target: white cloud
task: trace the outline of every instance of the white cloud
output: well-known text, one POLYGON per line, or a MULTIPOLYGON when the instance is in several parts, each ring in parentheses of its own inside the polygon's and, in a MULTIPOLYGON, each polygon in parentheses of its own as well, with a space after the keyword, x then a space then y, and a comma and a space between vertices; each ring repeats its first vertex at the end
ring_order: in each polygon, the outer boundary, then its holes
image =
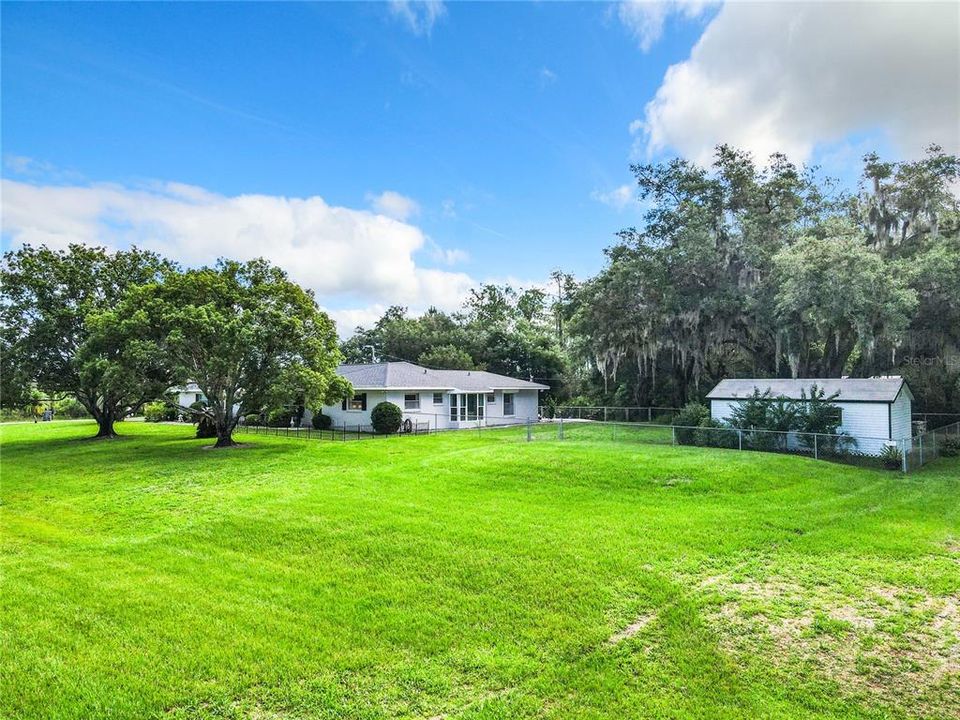
POLYGON ((633 185, 625 184, 606 192, 594 190, 591 194, 591 198, 601 203, 618 210, 624 209, 635 198, 633 185))
POLYGON ((403 21, 414 34, 429 36, 436 21, 445 16, 446 8, 443 0, 391 0, 389 4, 391 15, 403 21))
POLYGON ((960 149, 960 71, 957 28, 960 24, 960 5, 953 3, 770 3, 729 3, 714 17, 686 61, 670 67, 653 100, 646 105, 644 119, 633 124, 631 130, 641 134, 637 149, 648 156, 669 149, 704 164, 710 163, 714 146, 723 142, 753 151, 760 159, 780 150, 796 161, 808 160, 816 145, 841 142, 849 133, 883 133, 904 156, 913 156, 933 141, 954 152, 960 149))
POLYGON ((397 220, 405 221, 420 214, 420 206, 416 201, 397 192, 388 190, 378 195, 368 194, 367 199, 373 209, 378 213, 397 220))
POLYGON ((680 14, 688 18, 694 18, 701 14, 707 6, 706 2, 695 0, 627 0, 618 4, 617 13, 620 21, 634 37, 643 52, 648 52, 661 37, 666 19, 671 14, 680 14))
MULTIPOLYGON (((122 248, 133 243, 191 266, 213 263, 220 256, 243 260, 263 256, 286 270, 294 280, 316 291, 319 302, 329 305, 375 307, 397 303, 416 309, 434 305, 446 309, 456 309, 474 283, 466 273, 420 267, 414 257, 422 251, 434 255, 439 249, 418 227, 367 211, 328 205, 321 197, 293 198, 264 195, 223 196, 195 186, 172 183, 156 183, 136 188, 110 184, 84 185, 37 185, 6 179, 2 181, 2 233, 11 245, 43 243, 59 249, 73 242, 122 248)), ((441 251, 456 259, 459 251, 441 251)))
POLYGON ((539 70, 539 78, 541 87, 545 87, 554 84, 558 78, 557 74, 548 67, 544 66, 539 70))

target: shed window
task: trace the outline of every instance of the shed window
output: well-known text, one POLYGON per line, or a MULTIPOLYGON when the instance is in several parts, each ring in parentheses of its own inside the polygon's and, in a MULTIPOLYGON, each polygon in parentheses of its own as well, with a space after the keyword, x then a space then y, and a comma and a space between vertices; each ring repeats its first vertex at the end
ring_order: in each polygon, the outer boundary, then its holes
POLYGON ((503 414, 506 416, 510 416, 514 415, 515 411, 514 404, 514 393, 503 393, 503 414))
POLYGON ((411 394, 404 394, 404 405, 405 409, 410 410, 415 410, 420 408, 420 399, 419 394, 415 393, 411 394))
POLYGON ((491 403, 495 403, 495 394, 493 393, 488 393, 486 396, 486 401, 489 405, 491 403))
POLYGON ((433 405, 439 405, 443 404, 443 393, 433 393, 433 405))
POLYGON ((342 402, 342 409, 352 411, 365 411, 367 407, 367 393, 357 393, 350 400, 344 399, 342 402))

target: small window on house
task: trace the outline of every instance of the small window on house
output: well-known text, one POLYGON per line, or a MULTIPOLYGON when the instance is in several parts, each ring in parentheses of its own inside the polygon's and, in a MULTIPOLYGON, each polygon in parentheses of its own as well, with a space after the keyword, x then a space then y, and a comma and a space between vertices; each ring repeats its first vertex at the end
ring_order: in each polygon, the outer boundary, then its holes
POLYGON ((493 393, 488 393, 486 396, 486 401, 489 405, 489 403, 494 403, 495 401, 495 394, 493 393))
POLYGON ((514 415, 514 395, 511 393, 503 393, 503 414, 506 416, 510 416, 514 415))
POLYGON ((843 410, 839 407, 831 408, 829 416, 832 422, 834 422, 838 426, 842 425, 843 415, 843 410))
POLYGON ((438 405, 443 404, 443 393, 433 393, 433 404, 438 405))
POLYGON ((342 401, 342 410, 359 411, 366 410, 367 400, 367 393, 359 393, 354 395, 352 399, 342 401))
POLYGON ((203 398, 203 394, 201 393, 196 393, 195 396, 195 402, 201 402, 203 398))
POLYGON ((404 394, 404 405, 405 409, 410 410, 415 410, 420 408, 420 399, 419 394, 414 393, 412 394, 404 394))

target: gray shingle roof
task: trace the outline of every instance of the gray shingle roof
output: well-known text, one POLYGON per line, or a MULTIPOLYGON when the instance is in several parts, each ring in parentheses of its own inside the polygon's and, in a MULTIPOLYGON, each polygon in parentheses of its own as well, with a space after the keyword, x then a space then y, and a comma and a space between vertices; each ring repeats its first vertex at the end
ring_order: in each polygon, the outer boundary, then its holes
POLYGON ((484 392, 499 389, 528 389, 545 390, 550 386, 484 371, 444 370, 431 369, 406 362, 385 362, 374 364, 347 364, 339 366, 337 372, 351 382, 355 388, 368 390, 387 389, 459 390, 466 392, 484 392))
POLYGON ((884 402, 893 402, 905 384, 901 376, 891 376, 876 378, 854 378, 780 379, 726 379, 717 384, 707 395, 707 399, 741 399, 751 396, 755 388, 763 392, 769 389, 772 397, 785 397, 789 399, 800 399, 802 388, 809 397, 812 384, 822 388, 828 396, 839 391, 837 401, 884 402))

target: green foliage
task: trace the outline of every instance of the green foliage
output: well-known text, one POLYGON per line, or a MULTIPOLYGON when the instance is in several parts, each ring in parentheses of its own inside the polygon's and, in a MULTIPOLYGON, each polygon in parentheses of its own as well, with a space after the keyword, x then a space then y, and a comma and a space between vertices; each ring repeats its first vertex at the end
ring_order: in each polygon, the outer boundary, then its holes
POLYGON ((706 405, 696 402, 691 402, 684 406, 676 415, 672 421, 673 425, 680 426, 676 431, 676 439, 679 444, 687 445, 696 443, 695 432, 689 428, 699 427, 704 423, 710 421, 710 409, 706 405))
POLYGON ((381 402, 375 406, 371 412, 371 423, 375 432, 381 434, 390 434, 395 433, 399 430, 402 420, 402 410, 396 405, 389 402, 381 402))
POLYGON ((79 418, 89 417, 89 411, 73 396, 56 401, 54 405, 56 416, 62 418, 80 419, 79 418))
POLYGON ((113 436, 113 423, 145 401, 158 396, 171 384, 170 368, 157 351, 156 345, 140 331, 133 317, 112 315, 114 310, 133 286, 156 281, 174 266, 154 254, 135 249, 113 252, 76 244, 63 251, 27 246, 4 254, 0 277, 0 374, 3 378, 4 403, 17 400, 25 388, 35 386, 47 394, 71 394, 99 423, 99 436, 113 436))
POLYGON ((733 448, 738 447, 739 440, 737 431, 729 427, 721 421, 708 417, 699 424, 700 429, 693 431, 693 444, 702 447, 733 448))
POLYGON ((429 368, 467 370, 476 369, 476 365, 468 352, 452 345, 440 345, 423 352, 417 360, 418 364, 429 368))
POLYGON ((144 418, 146 422, 160 422, 168 419, 167 414, 168 416, 169 409, 166 403, 157 401, 145 404, 143 410, 144 418))
POLYGON ((880 458, 881 462, 885 468, 895 470, 902 470, 902 453, 900 449, 894 445, 885 445, 880 454, 880 458))
POLYGON ((314 412, 311 422, 314 429, 321 430, 326 430, 331 428, 332 424, 332 419, 330 416, 323 414, 319 409, 314 412))
POLYGON ((591 365, 595 369, 582 389, 599 403, 681 405, 720 379, 728 376, 827 377, 902 374, 909 377, 920 406, 946 412, 960 408, 960 364, 949 362, 960 355, 960 305, 954 298, 960 282, 960 216, 954 186, 960 174, 960 160, 933 146, 921 161, 883 164, 874 154, 865 158, 863 191, 853 198, 840 192, 812 169, 795 167, 779 154, 760 167, 745 153, 720 145, 712 169, 681 160, 633 166, 639 197, 649 205, 641 228, 621 231, 618 243, 607 250, 608 266, 583 284, 572 299, 571 367, 591 365))
POLYGON ((261 417, 260 413, 250 413, 245 416, 244 421, 246 425, 251 426, 257 426, 261 424, 261 417))
POLYGON ((957 457, 960 453, 960 436, 954 435, 949 435, 940 440, 940 446, 939 444, 940 454, 944 457, 957 457))
MULTIPOLYGON (((565 392, 564 380, 568 372, 565 354, 559 343, 555 310, 544 292, 538 289, 518 291, 511 287, 488 284, 473 290, 459 313, 450 315, 432 308, 418 318, 408 318, 405 307, 390 307, 370 330, 358 328, 356 334, 342 345, 342 351, 348 362, 371 362, 371 345, 379 357, 389 360, 409 360, 431 367, 451 369, 483 369, 517 378, 533 378, 551 386, 553 393, 565 392)), ((561 283, 563 292, 570 292, 569 285, 561 283)))
POLYGON ((290 427, 294 413, 288 409, 277 409, 270 411, 267 415, 267 426, 276 428, 281 427, 290 427))
POLYGON ((168 274, 163 283, 154 283, 132 290, 117 316, 132 318, 144 332, 149 332, 178 379, 195 381, 208 400, 208 413, 217 427, 217 446, 233 445, 231 434, 240 417, 255 408, 332 403, 353 392, 348 382, 335 373, 340 359, 334 323, 318 308, 314 296, 289 280, 284 272, 261 259, 244 263, 222 260, 216 266, 168 274))

